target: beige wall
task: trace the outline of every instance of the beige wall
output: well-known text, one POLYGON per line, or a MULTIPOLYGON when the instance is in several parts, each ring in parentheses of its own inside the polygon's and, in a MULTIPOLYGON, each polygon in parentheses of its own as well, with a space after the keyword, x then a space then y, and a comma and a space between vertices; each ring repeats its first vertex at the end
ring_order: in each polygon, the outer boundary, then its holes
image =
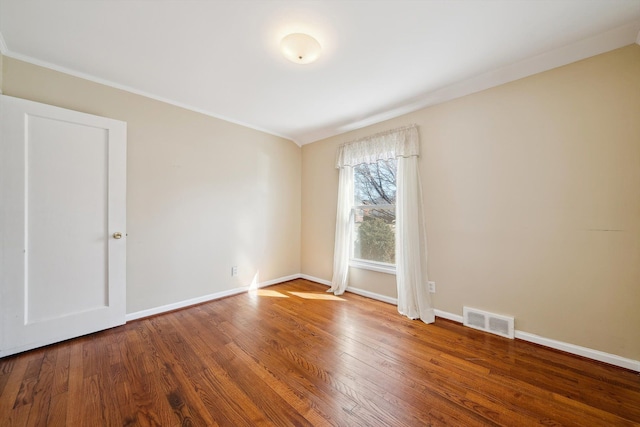
MULTIPOLYGON (((302 146, 302 273, 331 280, 338 174, 334 167, 336 147, 340 143, 383 130, 413 123, 419 124, 422 144, 421 170, 426 208, 430 279, 438 283, 434 301, 435 308, 461 316, 463 305, 515 316, 517 330, 640 360, 640 46, 633 45, 429 108, 353 132, 302 146)), ((350 285, 395 297, 395 277, 381 273, 351 270, 350 285)))
POLYGON ((300 185, 301 150, 293 142, 140 96, 5 57, 3 61, 3 88, 4 94, 125 121, 128 125, 127 210, 128 231, 127 294, 127 312, 134 312, 247 285, 259 274, 260 282, 300 273, 300 185), (239 277, 230 277, 233 264, 239 267, 239 277))

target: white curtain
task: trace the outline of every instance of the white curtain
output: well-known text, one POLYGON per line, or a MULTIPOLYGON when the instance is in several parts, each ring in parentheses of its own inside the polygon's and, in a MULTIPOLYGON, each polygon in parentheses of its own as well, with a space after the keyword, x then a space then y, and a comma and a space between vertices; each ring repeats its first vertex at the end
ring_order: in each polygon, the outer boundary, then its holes
POLYGON ((398 297, 398 312, 412 319, 420 319, 427 323, 432 323, 436 320, 427 287, 427 265, 426 236, 423 217, 422 196, 418 166, 418 156, 398 157, 398 170, 396 178, 397 189, 396 196, 396 274, 398 297))
POLYGON ((380 160, 386 160, 398 157, 419 156, 419 140, 417 126, 410 126, 380 133, 343 144, 338 148, 336 164, 336 168, 340 169, 345 166, 355 166, 366 163, 374 163, 380 160))
POLYGON ((331 291, 337 295, 342 294, 348 285, 348 267, 351 250, 352 236, 352 205, 354 201, 353 186, 353 166, 365 163, 374 163, 379 160, 398 159, 398 171, 396 179, 396 276, 398 291, 398 312, 412 319, 420 318, 427 323, 433 322, 435 318, 427 288, 426 245, 426 236, 423 219, 422 196, 418 171, 419 141, 418 128, 414 125, 380 133, 341 145, 338 150, 336 166, 340 171, 334 255, 334 267, 331 291))
POLYGON ((327 292, 332 292, 336 295, 340 295, 344 293, 348 283, 348 274, 352 235, 351 219, 354 196, 354 187, 353 168, 346 165, 340 168, 339 175, 339 185, 334 251, 334 256, 332 286, 327 292))

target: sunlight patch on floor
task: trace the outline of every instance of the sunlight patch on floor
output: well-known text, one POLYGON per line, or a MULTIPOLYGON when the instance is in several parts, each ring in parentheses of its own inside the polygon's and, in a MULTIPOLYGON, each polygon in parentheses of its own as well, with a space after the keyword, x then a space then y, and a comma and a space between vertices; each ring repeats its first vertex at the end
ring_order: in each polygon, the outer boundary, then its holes
POLYGON ((287 292, 304 299, 323 300, 330 300, 345 301, 345 299, 339 297, 331 294, 323 293, 298 292, 287 292))
POLYGON ((285 298, 289 298, 289 296, 277 291, 265 289, 258 289, 254 290, 250 290, 249 292, 251 295, 269 297, 285 298))

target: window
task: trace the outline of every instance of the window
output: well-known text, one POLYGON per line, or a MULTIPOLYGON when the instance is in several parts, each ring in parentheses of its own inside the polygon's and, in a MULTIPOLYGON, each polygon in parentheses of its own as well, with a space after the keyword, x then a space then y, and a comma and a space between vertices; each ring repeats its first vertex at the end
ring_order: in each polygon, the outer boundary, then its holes
POLYGON ((353 249, 351 265, 353 266, 391 273, 395 272, 395 237, 396 215, 396 182, 397 162, 396 158, 388 160, 380 160, 375 163, 358 165, 353 168, 354 172, 353 238, 353 249))
POLYGON ((382 132, 342 144, 337 148, 336 167, 339 172, 333 271, 330 291, 339 296, 347 289, 349 277, 349 267, 363 268, 395 274, 398 294, 398 312, 412 319, 420 318, 426 323, 434 323, 435 313, 424 285, 427 281, 426 244, 418 161, 420 143, 417 125, 412 125, 382 132))

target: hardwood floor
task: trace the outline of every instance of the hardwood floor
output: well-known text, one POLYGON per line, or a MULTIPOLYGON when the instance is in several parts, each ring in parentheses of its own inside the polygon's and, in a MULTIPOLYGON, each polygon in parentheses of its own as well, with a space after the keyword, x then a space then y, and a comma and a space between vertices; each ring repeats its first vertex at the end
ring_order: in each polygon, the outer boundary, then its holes
POLYGON ((640 424, 640 376, 634 372, 577 357, 518 340, 510 340, 483 333, 440 318, 431 326, 399 316, 394 306, 350 294, 338 298, 324 292, 327 288, 301 279, 263 289, 255 293, 237 295, 179 311, 131 322, 127 325, 0 360, 0 426, 44 425, 57 426, 139 425, 254 426, 341 426, 506 425, 628 426, 640 424))

